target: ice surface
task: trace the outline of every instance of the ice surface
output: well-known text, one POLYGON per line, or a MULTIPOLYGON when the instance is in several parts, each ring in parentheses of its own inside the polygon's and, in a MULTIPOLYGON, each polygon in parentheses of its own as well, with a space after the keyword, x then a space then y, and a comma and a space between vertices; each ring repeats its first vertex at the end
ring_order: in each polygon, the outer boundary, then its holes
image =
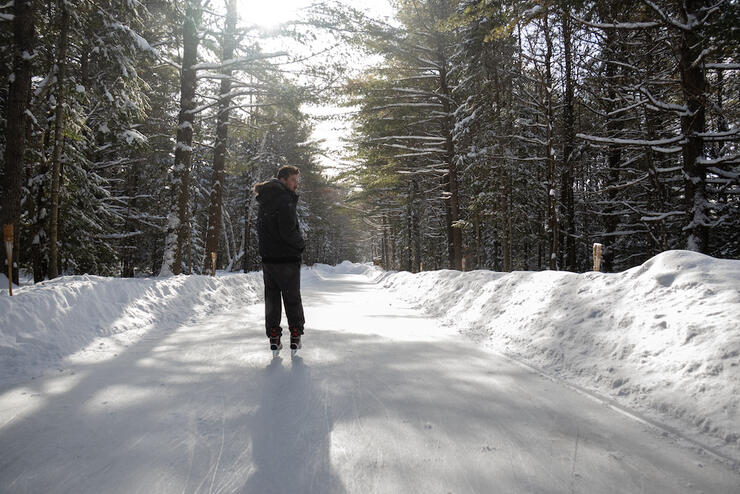
MULTIPOLYGON (((287 349, 273 361, 265 335, 260 273, 144 279, 112 279, 89 276, 65 277, 39 285, 19 287, 13 299, 0 294, 0 332, 10 341, 10 326, 27 338, 7 345, 36 360, 48 345, 49 370, 34 379, 22 378, 0 384, 0 492, 151 493, 433 493, 550 493, 591 492, 737 493, 740 476, 724 463, 648 425, 480 345, 457 331, 471 316, 459 311, 448 325, 402 300, 402 292, 383 285, 391 282, 421 300, 427 287, 447 296, 446 306, 471 303, 482 286, 497 282, 510 284, 488 297, 530 291, 529 296, 512 297, 512 313, 548 308, 555 320, 567 319, 569 307, 556 305, 574 297, 586 306, 582 316, 595 322, 584 286, 609 294, 616 284, 623 286, 623 300, 605 298, 602 310, 618 312, 620 303, 629 304, 632 288, 651 306, 650 287, 672 312, 671 286, 689 303, 692 289, 683 285, 701 279, 722 298, 720 279, 728 279, 731 264, 714 270, 714 262, 683 256, 661 259, 619 275, 547 273, 436 272, 417 275, 384 273, 366 264, 315 265, 302 271, 302 290, 307 322, 301 351, 291 360, 287 349), (538 299, 548 294, 557 301, 551 305, 538 299), (574 282, 578 277, 591 280, 586 286, 574 282), (577 288, 568 297, 555 294, 577 288)), ((504 323, 512 316, 493 312, 504 307, 495 305, 478 308, 504 323)), ((0 358, 3 371, 9 363, 4 353, 0 358)))

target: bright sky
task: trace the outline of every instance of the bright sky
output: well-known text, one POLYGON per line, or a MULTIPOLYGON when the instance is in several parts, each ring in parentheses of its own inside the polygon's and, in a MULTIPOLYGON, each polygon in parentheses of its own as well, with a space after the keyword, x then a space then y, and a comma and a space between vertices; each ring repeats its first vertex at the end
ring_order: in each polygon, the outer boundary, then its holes
MULTIPOLYGON (((320 0, 238 0, 238 10, 241 24, 254 24, 269 27, 297 18, 300 14, 300 10, 320 0)), ((328 156, 321 157, 321 161, 327 168, 327 174, 334 175, 342 165, 339 161, 342 149, 341 138, 349 136, 350 128, 347 121, 318 121, 312 138, 325 140, 324 146, 327 151, 328 156)), ((341 0, 342 2, 355 7, 360 7, 371 16, 376 18, 393 17, 394 11, 389 0, 367 0, 361 3, 355 0, 341 0)), ((335 107, 304 107, 304 111, 311 115, 318 116, 348 111, 346 109, 335 107)), ((362 64, 358 60, 358 67, 362 64)))
MULTIPOLYGON (((244 24, 256 24, 269 27, 294 18, 300 9, 319 2, 316 0, 239 0, 238 7, 240 18, 244 24)), ((374 17, 393 16, 394 12, 388 0, 368 0, 361 2, 349 0, 341 0, 343 3, 357 7, 361 3, 362 8, 374 17)))

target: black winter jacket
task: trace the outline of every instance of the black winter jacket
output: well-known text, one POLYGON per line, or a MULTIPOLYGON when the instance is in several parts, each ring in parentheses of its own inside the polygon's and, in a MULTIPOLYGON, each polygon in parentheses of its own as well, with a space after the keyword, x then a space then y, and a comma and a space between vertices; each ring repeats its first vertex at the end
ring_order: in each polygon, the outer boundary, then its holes
POLYGON ((259 246, 259 252, 263 262, 300 262, 302 253, 306 246, 299 227, 296 210, 296 206, 299 196, 290 190, 278 178, 273 178, 267 181, 256 184, 254 189, 257 193, 258 211, 257 225, 259 246))

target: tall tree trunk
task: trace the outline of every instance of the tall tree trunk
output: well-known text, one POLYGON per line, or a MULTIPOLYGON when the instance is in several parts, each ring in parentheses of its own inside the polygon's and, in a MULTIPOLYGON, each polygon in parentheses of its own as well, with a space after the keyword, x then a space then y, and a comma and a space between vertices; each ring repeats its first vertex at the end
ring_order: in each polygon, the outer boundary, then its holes
MULTIPOLYGON (((605 272, 612 272, 614 268, 615 251, 614 247, 615 237, 613 233, 617 230, 620 220, 616 210, 621 209, 615 206, 618 190, 617 186, 621 175, 621 146, 612 143, 607 146, 607 175, 608 179, 606 196, 608 204, 605 209, 604 230, 606 234, 601 240, 604 247, 602 267, 605 272)), ((615 138, 620 134, 621 125, 618 117, 612 114, 616 106, 617 97, 614 88, 617 84, 616 78, 617 74, 617 63, 607 62, 605 68, 605 82, 607 89, 604 111, 607 116, 606 127, 608 137, 615 138)), ((619 40, 619 30, 608 30, 606 34, 605 45, 607 56, 613 61, 621 60, 622 49, 619 40)))
MULTIPOLYGON (((139 185, 140 163, 138 160, 131 165, 127 175, 126 194, 128 197, 127 202, 125 226, 125 232, 129 235, 137 226, 135 220, 130 216, 136 207, 136 196, 139 185)), ((138 236, 133 235, 124 239, 122 243, 122 266, 121 277, 134 277, 134 252, 137 250, 138 236)))
POLYGON ((390 258, 391 260, 390 262, 393 270, 397 270, 400 263, 397 263, 396 248, 395 234, 393 225, 395 223, 391 220, 389 223, 389 242, 391 250, 390 258))
MULTIPOLYGON (((7 116, 4 163, 4 172, 0 178, 0 225, 9 224, 14 225, 15 259, 19 257, 20 236, 19 231, 21 207, 22 182, 24 174, 24 156, 26 141, 27 111, 31 84, 32 66, 29 58, 22 56, 24 52, 32 53, 34 38, 34 6, 32 0, 15 0, 14 5, 13 32, 13 76, 10 81, 7 104, 7 116)), ((4 270, 7 274, 7 255, 3 242, 4 270)), ((13 282, 19 283, 18 269, 13 269, 13 282)))
POLYGON ((56 60, 57 94, 56 98, 55 117, 54 148, 52 158, 52 171, 49 237, 49 279, 58 277, 58 252, 57 245, 59 226, 59 199, 61 184, 61 159, 64 141, 62 133, 64 126, 65 81, 67 40, 68 34, 69 15, 65 0, 59 0, 58 4, 60 11, 60 32, 56 60))
POLYGON ((439 46, 437 50, 439 67, 439 80, 441 95, 440 101, 442 105, 445 116, 443 120, 443 133, 445 140, 445 158, 447 162, 448 172, 445 184, 449 197, 446 201, 447 215, 446 213, 448 236, 448 253, 450 260, 450 269, 462 270, 462 228, 453 226, 459 219, 459 196, 454 144, 452 134, 453 129, 452 116, 452 110, 450 103, 452 96, 447 80, 448 72, 448 62, 441 48, 439 46))
POLYGON ((545 91, 546 99, 545 103, 546 107, 546 138, 548 173, 548 223, 549 245, 549 269, 553 270, 558 269, 557 262, 557 257, 559 249, 558 242, 558 225, 556 191, 556 182, 553 137, 554 118, 553 114, 551 60, 552 56, 552 38, 549 30, 548 17, 548 13, 543 17, 544 27, 544 34, 546 46, 545 61, 545 91))
POLYGON ((242 266, 243 272, 247 273, 250 269, 250 263, 249 254, 251 246, 251 226, 252 216, 251 212, 252 200, 252 181, 249 179, 245 194, 245 215, 244 250, 242 266))
MULTIPOLYGON (((421 231, 419 213, 417 204, 412 204, 414 217, 412 222, 414 231, 414 239, 415 243, 414 250, 414 272, 419 272, 421 269, 421 231)), ((419 192, 419 188, 418 179, 414 178, 412 181, 414 198, 417 199, 419 192)))
POLYGON ((412 272, 413 268, 412 257, 413 248, 412 246, 413 242, 412 227, 413 219, 412 221, 413 209, 414 193, 412 184, 409 181, 408 186, 408 192, 406 218, 407 241, 406 250, 406 271, 412 272))
POLYGON ((565 237, 566 251, 565 269, 576 271, 575 224, 575 210, 573 190, 574 184, 572 155, 574 148, 575 135, 574 130, 574 94, 572 70, 572 26, 569 9, 565 7, 561 13, 561 20, 563 40, 565 72, 565 89, 563 114, 564 136, 562 164, 561 201, 564 205, 565 228, 562 229, 565 237))
POLYGON ((46 153, 46 143, 49 132, 48 125, 47 128, 42 130, 39 142, 39 165, 37 173, 41 178, 37 185, 34 213, 30 216, 32 220, 32 258, 34 283, 38 283, 44 280, 47 274, 48 265, 44 261, 42 250, 42 241, 47 240, 45 224, 46 222, 45 212, 47 209, 47 201, 44 186, 46 182, 45 178, 48 173, 48 163, 46 153))
POLYGON ((181 274, 183 249, 187 234, 188 224, 187 214, 189 198, 190 174, 192 155, 192 142, 195 101, 196 73, 194 66, 197 60, 197 51, 199 40, 198 32, 201 15, 200 0, 188 0, 183 26, 183 56, 182 61, 180 106, 172 181, 173 197, 173 207, 168 217, 167 232, 163 262, 160 275, 181 274))
POLYGON ((389 245, 389 238, 387 222, 386 215, 383 215, 383 222, 382 253, 382 260, 383 268, 387 270, 391 269, 390 264, 389 245))
POLYGON ((504 226, 507 231, 507 243, 505 247, 508 251, 509 266, 508 271, 513 271, 513 263, 512 246, 513 242, 512 219, 512 174, 510 171, 506 173, 506 217, 504 226))
POLYGON ((505 272, 511 271, 511 252, 509 248, 511 243, 510 234, 510 230, 508 227, 508 210, 507 206, 508 202, 507 191, 507 173, 503 166, 500 167, 499 180, 500 181, 499 186, 500 191, 499 198, 500 199, 499 204, 501 223, 501 240, 502 248, 503 270, 505 272))
MULTIPOLYGON (((709 206, 706 196, 706 167, 698 161, 704 154, 704 141, 701 135, 705 130, 705 97, 706 79, 702 63, 696 63, 704 45, 695 28, 680 31, 680 68, 683 93, 688 112, 681 117, 682 132, 687 142, 683 146, 683 163, 685 195, 686 220, 688 224, 684 228, 688 233, 686 249, 707 254, 709 241, 709 206)), ((705 0, 687 0, 683 2, 681 10, 684 23, 702 16, 700 10, 709 6, 705 0)))
MULTIPOLYGON (((216 138, 214 153, 212 186, 210 192, 209 217, 206 236, 204 272, 208 272, 211 267, 210 252, 218 252, 219 229, 221 225, 222 205, 222 192, 224 181, 224 175, 226 148, 228 133, 229 108, 231 103, 231 98, 227 96, 230 92, 231 86, 231 76, 232 72, 230 68, 223 68, 222 72, 226 77, 221 80, 217 120, 216 138)), ((236 39, 235 33, 236 27, 236 0, 226 0, 227 12, 224 31, 222 38, 222 63, 233 58, 236 39)))

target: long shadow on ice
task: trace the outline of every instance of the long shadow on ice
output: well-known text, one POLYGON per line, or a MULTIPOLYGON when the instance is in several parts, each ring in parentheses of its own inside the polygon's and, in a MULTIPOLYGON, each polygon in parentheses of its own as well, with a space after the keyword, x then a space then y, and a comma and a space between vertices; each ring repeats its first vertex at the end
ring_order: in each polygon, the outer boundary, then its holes
POLYGON ((282 356, 276 358, 257 376, 257 388, 261 390, 258 410, 248 419, 248 428, 251 432, 252 446, 252 461, 256 469, 248 479, 241 492, 246 493, 278 494, 290 492, 294 494, 307 493, 340 494, 345 492, 341 482, 332 470, 330 459, 330 435, 333 424, 332 416, 327 410, 326 393, 311 375, 311 370, 300 356, 293 356, 290 368, 283 366, 282 356))

